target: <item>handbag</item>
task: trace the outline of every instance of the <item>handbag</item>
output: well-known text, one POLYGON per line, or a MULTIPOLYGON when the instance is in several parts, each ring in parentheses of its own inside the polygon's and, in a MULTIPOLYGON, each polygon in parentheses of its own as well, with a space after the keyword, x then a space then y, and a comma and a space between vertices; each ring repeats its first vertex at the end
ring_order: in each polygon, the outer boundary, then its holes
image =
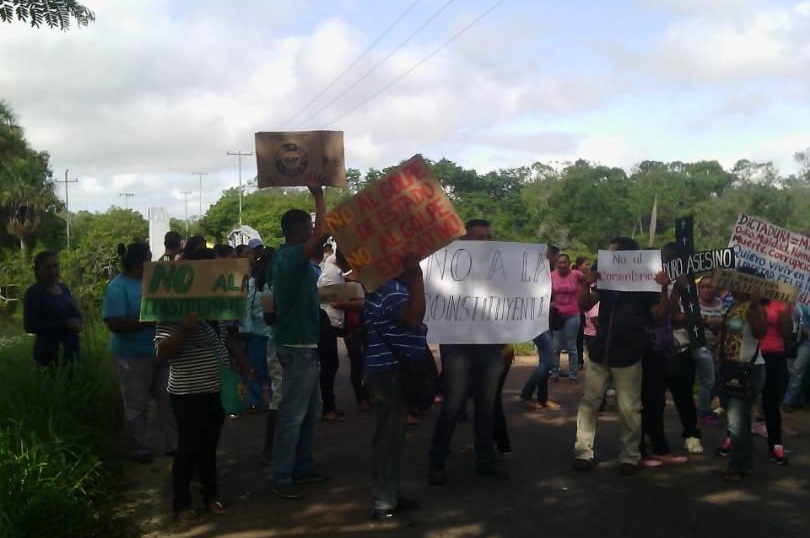
POLYGON ((753 365, 756 361, 759 355, 759 343, 757 345, 752 358, 746 362, 726 360, 725 349, 725 327, 726 319, 728 315, 728 310, 723 317, 720 336, 720 355, 721 365, 719 374, 718 391, 727 397, 740 398, 749 398, 752 394, 752 379, 753 365))
POLYGON ((416 359, 402 358, 398 350, 390 344, 387 338, 374 328, 387 350, 397 359, 399 366, 399 373, 403 397, 410 410, 426 411, 434 403, 438 390, 438 369, 431 349, 426 345, 423 353, 416 359))
POLYGON ((239 415, 245 412, 247 408, 246 399, 246 388, 241 375, 230 367, 226 362, 220 350, 220 347, 213 344, 207 331, 205 333, 209 344, 217 355, 220 368, 221 390, 220 396, 222 406, 226 415, 239 415))

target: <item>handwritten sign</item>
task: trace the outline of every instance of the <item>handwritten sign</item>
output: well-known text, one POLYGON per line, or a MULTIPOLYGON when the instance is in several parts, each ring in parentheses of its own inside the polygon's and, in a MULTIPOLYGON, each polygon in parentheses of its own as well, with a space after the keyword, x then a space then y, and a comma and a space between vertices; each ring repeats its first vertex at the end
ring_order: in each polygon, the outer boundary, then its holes
POLYGON ((769 280, 793 285, 799 288, 798 302, 810 305, 810 238, 769 223, 759 218, 741 214, 734 228, 729 245, 734 250, 738 267, 752 267, 758 270, 769 280))
POLYGON ((548 329, 548 307, 551 295, 551 281, 545 245, 487 241, 456 241, 434 253, 421 262, 425 282, 427 338, 431 342, 446 344, 489 344, 527 341, 548 329))
POLYGON ((730 248, 724 248, 698 252, 693 253, 684 259, 676 259, 664 264, 664 269, 671 280, 673 280, 682 274, 691 274, 695 275, 703 273, 709 273, 719 268, 728 269, 733 269, 736 267, 734 249, 730 248))
POLYGON ((599 290, 606 290, 640 292, 660 292, 661 286, 655 282, 655 275, 662 270, 661 250, 612 251, 606 250, 599 250, 597 264, 599 276, 597 286, 599 290))
POLYGON ((330 302, 364 298, 365 296, 362 286, 356 282, 345 282, 347 283, 324 286, 318 288, 319 300, 322 305, 330 302))
POLYGON ((705 346, 706 342, 697 288, 695 281, 696 268, 703 270, 713 262, 717 264, 730 263, 733 268, 733 250, 727 261, 722 254, 718 257, 708 256, 694 252, 694 220, 692 216, 676 218, 675 229, 676 240, 689 254, 685 259, 677 259, 670 262, 664 260, 664 267, 669 276, 673 280, 685 272, 687 276, 686 289, 681 290, 680 299, 684 314, 685 328, 689 337, 690 345, 694 348, 699 348, 705 346))
POLYGON ((329 186, 346 187, 343 131, 310 131, 308 132, 259 132, 255 134, 257 166, 257 179, 259 188, 286 186, 304 186, 308 175, 313 172, 320 173, 326 180, 329 186))
POLYGON ((153 262, 145 264, 144 269, 142 297, 140 316, 140 321, 180 321, 192 312, 196 312, 200 319, 219 320, 231 320, 242 319, 245 314, 246 304, 245 300, 249 269, 249 262, 245 258, 191 261, 153 262))
POLYGON ((755 276, 731 270, 717 269, 712 276, 712 283, 719 289, 730 289, 732 292, 737 291, 751 294, 750 293, 757 291, 761 293, 763 297, 774 300, 790 303, 795 302, 801 293, 798 287, 788 284, 780 282, 776 282, 755 276))
POLYGON ((337 207, 326 216, 326 223, 352 269, 370 291, 402 273, 401 257, 406 252, 414 252, 423 259, 464 234, 464 226, 446 195, 422 157, 417 155, 376 183, 363 190, 337 207))

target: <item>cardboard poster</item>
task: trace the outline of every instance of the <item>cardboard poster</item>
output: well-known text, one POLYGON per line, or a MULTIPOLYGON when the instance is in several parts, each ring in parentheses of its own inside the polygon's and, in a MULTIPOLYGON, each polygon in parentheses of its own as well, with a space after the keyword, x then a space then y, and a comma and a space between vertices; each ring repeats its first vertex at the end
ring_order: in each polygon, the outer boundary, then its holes
POLYGON ((142 297, 140 317, 140 321, 180 321, 192 312, 196 312, 201 320, 240 320, 246 315, 246 292, 250 269, 248 260, 243 258, 190 261, 153 262, 145 264, 144 269, 142 297))
POLYGON ((755 276, 731 270, 719 269, 712 274, 712 283, 719 289, 730 289, 732 292, 737 291, 741 291, 745 293, 751 293, 758 290, 764 298, 789 303, 796 302, 800 294, 800 289, 793 285, 769 280, 755 276))
POLYGON ((766 279, 795 286, 801 290, 797 301, 810 306, 810 238, 775 225, 756 217, 740 214, 728 245, 734 250, 738 267, 753 267, 762 273, 766 279))
POLYGON ((425 323, 428 327, 427 338, 429 342, 445 344, 498 344, 527 341, 548 330, 549 319, 548 311, 551 295, 551 280, 545 245, 489 241, 456 241, 434 253, 421 262, 425 283, 426 308, 425 323))
POLYGON ((326 224, 357 277, 370 291, 402 273, 401 257, 407 252, 416 252, 421 260, 464 234, 464 226, 444 191, 421 156, 417 155, 374 184, 364 189, 327 214, 326 224))
POLYGON ((257 166, 257 180, 259 188, 287 186, 305 186, 308 174, 315 172, 320 174, 325 178, 327 186, 346 187, 344 148, 342 131, 309 131, 307 132, 259 132, 255 134, 257 166))
POLYGON ((615 251, 605 250, 599 250, 597 264, 599 277, 597 281, 597 289, 602 290, 607 290, 637 292, 661 292, 661 286, 655 282, 655 275, 662 270, 661 251, 655 250, 615 251))
POLYGON ((327 304, 335 301, 339 301, 364 298, 365 294, 361 285, 356 282, 345 282, 347 283, 324 286, 318 288, 319 300, 321 304, 327 304))

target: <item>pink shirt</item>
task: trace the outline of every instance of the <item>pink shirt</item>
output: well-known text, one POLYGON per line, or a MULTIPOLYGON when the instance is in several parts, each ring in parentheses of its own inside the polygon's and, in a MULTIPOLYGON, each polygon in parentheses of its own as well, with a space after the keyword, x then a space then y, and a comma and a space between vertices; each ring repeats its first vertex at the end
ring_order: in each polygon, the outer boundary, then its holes
POLYGON ((762 353, 780 353, 784 352, 784 341, 781 332, 781 328, 780 313, 785 309, 785 304, 781 302, 772 300, 764 307, 766 318, 766 324, 767 326, 765 335, 760 340, 760 349, 762 353))
POLYGON ((552 292, 555 304, 560 313, 564 317, 569 317, 581 314, 577 299, 577 293, 581 283, 584 279, 584 274, 577 270, 571 270, 566 277, 561 277, 556 269, 551 273, 552 281, 552 292))
POLYGON ((596 336, 596 327, 594 323, 594 319, 598 319, 599 307, 598 301, 592 308, 585 313, 585 326, 583 332, 584 335, 594 337, 596 336))

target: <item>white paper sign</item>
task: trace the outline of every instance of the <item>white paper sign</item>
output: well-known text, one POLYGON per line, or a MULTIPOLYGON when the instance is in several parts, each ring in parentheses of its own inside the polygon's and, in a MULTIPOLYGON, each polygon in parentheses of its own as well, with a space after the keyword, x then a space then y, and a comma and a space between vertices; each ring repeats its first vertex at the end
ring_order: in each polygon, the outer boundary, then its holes
POLYGON ((661 285, 655 282, 655 275, 662 270, 661 250, 612 251, 599 249, 597 266, 599 276, 596 287, 600 290, 629 291, 634 292, 661 292, 661 285))
POLYGON ((162 207, 153 207, 149 207, 149 243, 152 254, 152 261, 158 261, 164 253, 164 242, 165 234, 170 231, 170 218, 166 209, 162 207))
POLYGON ((488 241, 455 241, 421 262, 425 282, 427 338, 429 342, 448 344, 502 344, 528 341, 548 329, 548 309, 551 293, 551 281, 546 252, 546 245, 488 241))

